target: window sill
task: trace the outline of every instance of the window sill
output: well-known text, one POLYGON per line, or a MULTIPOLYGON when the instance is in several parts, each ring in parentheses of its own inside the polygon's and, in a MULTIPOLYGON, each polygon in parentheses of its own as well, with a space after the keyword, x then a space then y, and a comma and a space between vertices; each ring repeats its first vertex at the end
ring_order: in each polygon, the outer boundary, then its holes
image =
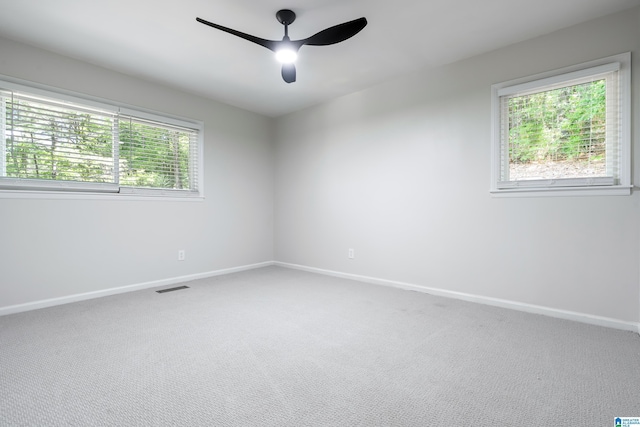
POLYGON ((126 201, 159 201, 200 202, 204 201, 204 196, 200 195, 196 196, 182 196, 180 197, 154 194, 134 193, 109 193, 87 192, 44 191, 10 190, 0 190, 0 199, 38 199, 61 200, 103 200, 126 201))
POLYGON ((546 188, 524 188, 502 189, 494 189, 490 191, 492 197, 563 197, 586 196, 626 196, 631 194, 633 186, 625 186, 617 185, 615 186, 583 187, 568 187, 546 188))

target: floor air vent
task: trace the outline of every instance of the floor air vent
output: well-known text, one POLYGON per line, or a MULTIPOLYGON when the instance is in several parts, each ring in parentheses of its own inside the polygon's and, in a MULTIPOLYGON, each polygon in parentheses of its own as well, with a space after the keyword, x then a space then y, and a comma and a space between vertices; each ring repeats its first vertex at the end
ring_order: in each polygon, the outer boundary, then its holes
POLYGON ((175 291, 190 288, 187 286, 180 286, 172 288, 171 288, 155 291, 158 293, 163 293, 175 291))

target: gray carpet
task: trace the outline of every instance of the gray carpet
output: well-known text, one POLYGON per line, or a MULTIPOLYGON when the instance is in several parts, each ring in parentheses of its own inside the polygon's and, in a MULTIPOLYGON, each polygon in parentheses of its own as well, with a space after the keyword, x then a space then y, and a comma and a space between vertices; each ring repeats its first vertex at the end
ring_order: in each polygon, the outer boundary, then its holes
POLYGON ((640 337, 636 334, 390 288, 275 267, 271 267, 186 283, 191 288, 159 295, 152 289, 0 317, 0 426, 136 426, 492 426, 612 426, 615 416, 640 416, 640 337))

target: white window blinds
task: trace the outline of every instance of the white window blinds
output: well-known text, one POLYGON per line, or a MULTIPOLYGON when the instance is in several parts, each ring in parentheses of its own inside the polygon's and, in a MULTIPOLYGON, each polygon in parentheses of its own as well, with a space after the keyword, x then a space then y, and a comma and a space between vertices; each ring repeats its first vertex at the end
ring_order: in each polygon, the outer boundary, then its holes
POLYGON ((2 107, 2 137, 4 152, 2 167, 2 178, 9 178, 2 183, 23 188, 44 187, 65 189, 82 188, 78 183, 94 183, 112 184, 103 186, 87 186, 93 191, 102 189, 114 190, 117 182, 114 172, 113 135, 114 112, 92 108, 32 95, 6 91, 1 91, 0 96, 2 107))
POLYGON ((87 102, 70 101, 68 95, 61 98, 7 89, 0 89, 0 188, 4 189, 118 192, 158 195, 191 196, 199 194, 199 163, 200 125, 144 112, 87 102))
POLYGON ((619 184, 620 144, 620 102, 618 76, 619 62, 502 89, 498 91, 500 110, 500 173, 497 188, 600 186, 619 184))
POLYGON ((118 116, 119 158, 119 164, 120 186, 125 187, 165 189, 165 190, 198 191, 197 149, 198 135, 197 130, 122 114, 118 116))

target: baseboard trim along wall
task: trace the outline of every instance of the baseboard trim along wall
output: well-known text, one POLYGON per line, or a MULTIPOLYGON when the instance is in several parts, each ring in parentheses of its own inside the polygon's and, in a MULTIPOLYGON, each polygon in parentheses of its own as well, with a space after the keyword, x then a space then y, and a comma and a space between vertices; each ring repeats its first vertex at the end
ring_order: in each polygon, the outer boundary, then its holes
POLYGON ((267 262, 259 263, 224 269, 201 273, 153 281, 113 288, 92 292, 77 294, 56 298, 36 301, 12 306, 0 307, 0 316, 22 312, 64 304, 102 297, 156 287, 165 286, 206 278, 249 270, 274 265, 272 260, 267 262))
POLYGON ((77 294, 56 298, 36 301, 12 306, 0 307, 0 316, 102 297, 151 288, 172 285, 205 278, 228 274, 275 265, 281 267, 293 269, 380 285, 415 291, 477 303, 542 315, 589 324, 640 333, 640 322, 633 322, 552 308, 506 300, 440 289, 402 282, 359 275, 276 261, 265 262, 189 275, 181 276, 92 292, 77 294))
POLYGON ((610 318, 552 308, 506 300, 446 290, 407 283, 335 271, 275 261, 274 265, 282 267, 300 270, 374 284, 421 292, 439 296, 452 298, 466 301, 542 315, 621 330, 630 331, 640 334, 640 322, 631 322, 610 318))

